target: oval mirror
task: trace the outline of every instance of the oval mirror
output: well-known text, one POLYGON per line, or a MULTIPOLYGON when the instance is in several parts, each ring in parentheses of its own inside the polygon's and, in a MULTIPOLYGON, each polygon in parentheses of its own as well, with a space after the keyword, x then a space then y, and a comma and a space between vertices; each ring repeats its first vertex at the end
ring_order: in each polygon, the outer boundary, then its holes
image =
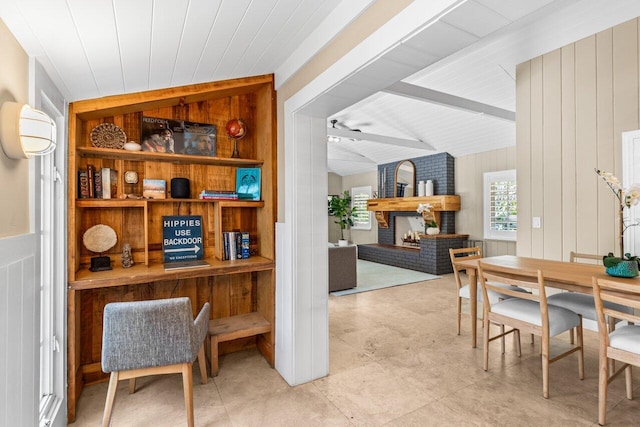
POLYGON ((395 175, 395 197, 410 197, 414 196, 415 188, 415 166, 412 161, 407 160, 399 162, 396 168, 395 175))

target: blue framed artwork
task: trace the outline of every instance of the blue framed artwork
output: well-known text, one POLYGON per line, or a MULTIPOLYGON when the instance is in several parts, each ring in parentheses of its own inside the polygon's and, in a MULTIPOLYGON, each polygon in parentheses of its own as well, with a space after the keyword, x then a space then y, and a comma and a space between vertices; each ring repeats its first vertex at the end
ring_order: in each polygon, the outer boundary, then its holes
POLYGON ((253 200, 257 201, 261 199, 261 168, 238 168, 236 175, 236 191, 239 199, 248 200, 253 200))

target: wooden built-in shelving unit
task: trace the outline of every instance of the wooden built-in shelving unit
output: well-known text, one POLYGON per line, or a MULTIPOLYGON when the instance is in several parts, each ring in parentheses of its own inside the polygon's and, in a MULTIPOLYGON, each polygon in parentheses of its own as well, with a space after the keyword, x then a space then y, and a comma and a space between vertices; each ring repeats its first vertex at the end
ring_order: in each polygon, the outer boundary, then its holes
POLYGON ((68 264, 68 421, 75 420, 77 400, 84 385, 106 380, 107 376, 100 371, 102 312, 108 302, 129 301, 189 296, 195 316, 205 302, 211 303, 211 321, 234 325, 235 332, 220 345, 220 354, 256 347, 273 367, 275 342, 275 236, 277 175, 276 166, 276 129, 275 92, 272 74, 252 77, 74 102, 69 105, 68 264), (92 129, 100 123, 112 123, 123 129, 129 141, 140 141, 142 116, 211 124, 217 127, 216 157, 173 154, 94 147, 89 139, 92 129), (205 259, 210 266, 178 270, 164 270, 162 247, 162 216, 197 215, 202 217, 202 234, 205 259), (199 200, 198 195, 202 189, 235 190, 236 169, 240 167, 257 167, 261 169, 261 200, 199 200), (78 199, 78 172, 90 164, 97 169, 110 168, 118 171, 116 199, 78 199), (112 271, 89 272, 91 257, 98 255, 87 250, 82 243, 83 232, 97 224, 106 224, 115 230, 118 240, 116 245, 104 255, 111 257, 112 271), (189 178, 191 198, 142 199, 127 198, 127 194, 142 194, 143 179, 162 179, 168 184, 175 177, 189 178), (251 258, 231 261, 223 260, 223 234, 227 231, 245 231, 251 234, 251 258), (239 158, 232 158, 234 143, 225 133, 226 121, 241 117, 248 127, 248 134, 238 142, 239 158), (128 269, 121 266, 122 245, 131 244, 135 264, 128 269), (135 171, 139 177, 138 184, 125 184, 124 171, 135 171), (258 329, 253 322, 242 321, 247 318, 260 320, 258 329))

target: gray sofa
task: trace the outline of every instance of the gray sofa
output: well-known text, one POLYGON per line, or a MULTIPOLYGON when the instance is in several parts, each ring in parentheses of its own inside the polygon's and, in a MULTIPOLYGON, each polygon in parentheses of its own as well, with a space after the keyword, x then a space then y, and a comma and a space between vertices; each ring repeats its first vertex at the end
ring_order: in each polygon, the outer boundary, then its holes
POLYGON ((356 287, 357 283, 357 247, 354 245, 341 247, 339 246, 331 246, 331 243, 328 250, 329 292, 332 292, 356 287))

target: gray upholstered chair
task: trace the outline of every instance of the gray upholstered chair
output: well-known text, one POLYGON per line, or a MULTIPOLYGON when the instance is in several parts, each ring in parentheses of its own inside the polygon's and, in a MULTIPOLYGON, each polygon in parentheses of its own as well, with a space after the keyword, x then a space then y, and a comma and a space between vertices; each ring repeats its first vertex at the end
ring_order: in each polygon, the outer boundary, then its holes
POLYGON ((633 399, 632 374, 632 365, 640 366, 640 316, 633 314, 634 310, 640 310, 640 291, 636 283, 612 280, 593 277, 594 297, 598 321, 599 341, 599 386, 598 423, 604 426, 606 422, 606 409, 608 384, 622 372, 625 372, 626 388, 626 396, 629 400, 633 399), (612 318, 630 322, 610 332, 610 330, 607 318, 612 318), (618 370, 610 369, 612 360, 617 360, 624 363, 618 370), (632 310, 617 310, 621 303, 632 310), (608 307, 606 303, 614 303, 608 307))
MULTIPOLYGON (((548 304, 565 308, 581 315, 582 318, 591 320, 595 322, 597 318, 594 299, 593 295, 589 295, 575 292, 562 292, 551 295, 547 298, 548 304)), ((602 264, 602 256, 597 255, 577 253, 571 250, 570 255, 570 262, 578 262, 583 259, 589 260, 595 263, 602 264)), ((632 313, 629 307, 627 307, 607 301, 604 306, 620 311, 624 311, 628 313, 632 313)), ((574 342, 573 329, 570 332, 570 341, 572 345, 574 342)), ((615 325, 612 320, 610 327, 611 330, 615 329, 615 325)))
POLYGON ((204 340, 206 336, 211 306, 206 302, 194 322, 189 297, 178 298, 144 301, 109 303, 104 307, 102 351, 102 370, 106 373, 111 373, 103 417, 102 426, 109 426, 118 380, 130 379, 129 392, 135 392, 135 378, 150 375, 178 373, 182 374, 188 426, 194 426, 192 383, 192 364, 198 357, 203 384, 207 382, 206 361, 204 355, 204 340))
POLYGON ((521 356, 520 337, 520 331, 537 335, 542 337, 541 352, 543 391, 543 398, 549 398, 549 365, 573 353, 578 351, 578 362, 579 378, 584 379, 583 341, 582 336, 582 323, 580 315, 564 308, 547 304, 545 279, 542 270, 529 270, 501 267, 478 261, 478 276, 481 284, 484 300, 490 303, 483 303, 484 315, 484 332, 483 336, 484 350, 483 369, 488 371, 489 342, 513 332, 516 338, 516 347, 517 355, 521 356), (550 356, 550 338, 570 329, 576 329, 577 335, 577 345, 562 353, 553 357, 550 356), (509 326, 513 329, 491 337, 489 326, 490 322, 497 324, 509 326), (538 289, 538 293, 527 293, 514 291, 495 284, 504 284, 526 288, 538 289), (488 297, 489 290, 506 294, 511 297, 494 303, 488 297))

